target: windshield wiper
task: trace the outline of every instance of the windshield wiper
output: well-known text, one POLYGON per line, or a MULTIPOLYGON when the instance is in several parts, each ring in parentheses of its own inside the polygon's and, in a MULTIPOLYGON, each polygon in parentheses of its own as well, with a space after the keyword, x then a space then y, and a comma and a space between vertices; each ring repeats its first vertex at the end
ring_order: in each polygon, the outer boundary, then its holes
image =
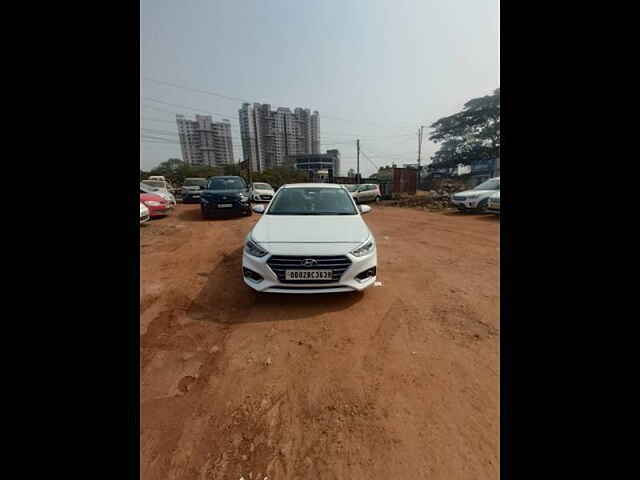
POLYGON ((341 212, 317 212, 314 214, 319 215, 355 215, 355 213, 341 212))

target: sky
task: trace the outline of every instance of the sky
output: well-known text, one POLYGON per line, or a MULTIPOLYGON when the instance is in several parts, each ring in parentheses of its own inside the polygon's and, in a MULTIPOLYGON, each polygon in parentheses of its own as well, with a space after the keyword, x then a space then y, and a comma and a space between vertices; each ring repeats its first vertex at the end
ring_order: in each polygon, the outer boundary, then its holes
POLYGON ((140 168, 147 171, 169 158, 181 158, 175 117, 178 113, 194 119, 198 113, 231 120, 235 161, 241 158, 238 111, 243 101, 270 103, 273 109, 280 107, 317 109, 320 114, 321 152, 333 148, 341 150, 342 175, 356 166, 356 139, 360 138, 360 169, 364 177, 376 172, 378 166, 417 162, 418 128, 423 124, 422 164, 428 163, 438 146, 428 140, 432 122, 461 110, 467 100, 488 94, 500 86, 499 0, 141 0, 140 103, 141 125, 140 168))

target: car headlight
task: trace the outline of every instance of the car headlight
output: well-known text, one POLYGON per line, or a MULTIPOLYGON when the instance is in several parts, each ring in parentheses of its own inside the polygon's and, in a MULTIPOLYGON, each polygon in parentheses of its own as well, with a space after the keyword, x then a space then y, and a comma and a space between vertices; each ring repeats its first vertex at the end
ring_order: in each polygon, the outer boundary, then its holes
POLYGON ((143 202, 148 206, 161 206, 162 204, 162 203, 152 200, 150 201, 143 202))
POLYGON ((239 193, 238 195, 239 199, 243 202, 245 202, 247 201, 249 197, 246 195, 242 193, 239 193))
POLYGON ((257 244, 257 243, 252 240, 248 240, 245 245, 245 252, 252 256, 260 258, 268 254, 268 252, 257 244))
POLYGON ((357 257, 361 257, 366 255, 372 252, 375 248, 375 243, 373 239, 374 238, 369 238, 364 244, 349 253, 357 257))

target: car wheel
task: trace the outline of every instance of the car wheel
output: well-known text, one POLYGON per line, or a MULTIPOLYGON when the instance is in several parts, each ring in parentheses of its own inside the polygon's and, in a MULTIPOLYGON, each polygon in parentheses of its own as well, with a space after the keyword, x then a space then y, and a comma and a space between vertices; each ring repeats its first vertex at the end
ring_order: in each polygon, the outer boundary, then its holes
POLYGON ((486 198, 478 203, 477 208, 477 210, 482 211, 483 211, 487 208, 488 202, 488 198, 486 198))
POLYGON ((375 201, 376 203, 380 202, 381 198, 381 196, 376 196, 375 201))

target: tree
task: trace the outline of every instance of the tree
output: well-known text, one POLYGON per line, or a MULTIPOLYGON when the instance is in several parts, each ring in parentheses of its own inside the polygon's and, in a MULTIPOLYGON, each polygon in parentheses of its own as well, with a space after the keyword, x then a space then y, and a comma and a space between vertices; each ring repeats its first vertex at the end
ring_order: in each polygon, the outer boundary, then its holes
MULTIPOLYGON (((144 178, 150 175, 163 175, 171 183, 178 186, 183 184, 185 178, 194 177, 207 178, 211 176, 224 175, 224 170, 220 167, 214 167, 189 165, 178 159, 169 159, 150 171, 144 178)), ((141 177, 142 180, 142 172, 141 177)))
POLYGON ((428 138, 436 143, 442 142, 440 148, 432 157, 433 162, 443 162, 448 165, 454 166, 458 164, 469 165, 474 159, 495 158, 500 157, 500 89, 498 88, 490 95, 469 100, 464 106, 462 111, 447 117, 440 118, 429 127, 434 130, 428 138))
POLYGON ((253 182, 263 182, 269 184, 276 189, 285 184, 294 183, 303 183, 309 181, 308 175, 305 171, 284 167, 275 167, 277 168, 268 169, 261 172, 253 172, 253 182))

